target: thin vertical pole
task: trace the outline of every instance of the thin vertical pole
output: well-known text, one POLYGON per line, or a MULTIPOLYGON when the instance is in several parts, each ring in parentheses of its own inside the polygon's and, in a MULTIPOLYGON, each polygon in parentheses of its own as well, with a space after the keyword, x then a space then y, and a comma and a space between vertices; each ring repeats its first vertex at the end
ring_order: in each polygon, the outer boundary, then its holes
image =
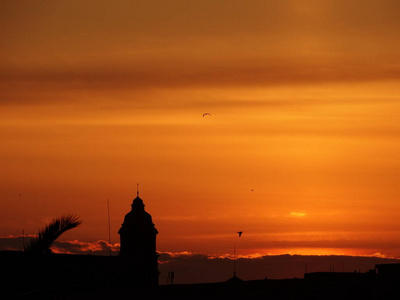
POLYGON ((112 251, 111 246, 111 240, 110 225, 110 210, 109 199, 107 199, 108 213, 108 227, 109 243, 109 255, 111 256, 112 251))
POLYGON ((233 275, 235 278, 236 274, 236 247, 234 243, 234 253, 233 258, 234 268, 233 275))

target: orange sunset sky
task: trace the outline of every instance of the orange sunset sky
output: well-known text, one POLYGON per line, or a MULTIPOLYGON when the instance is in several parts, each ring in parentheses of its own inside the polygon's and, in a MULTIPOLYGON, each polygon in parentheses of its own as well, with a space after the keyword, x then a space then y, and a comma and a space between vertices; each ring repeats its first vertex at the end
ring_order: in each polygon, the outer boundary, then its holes
POLYGON ((83 221, 81 226, 64 234, 61 240, 89 243, 108 239, 107 198, 110 202, 111 244, 119 243, 118 230, 136 195, 136 183, 140 188, 140 195, 158 230, 157 250, 167 252, 187 252, 221 255, 232 253, 234 243, 239 255, 272 254, 328 254, 400 256, 400 159, 400 0, 333 0, 275 1, 191 0, 153 1, 121 0, 22 1, 5 0, 0 3, 0 157, 0 236, 6 238, 35 234, 47 221, 66 213, 76 213, 83 221), (236 231, 244 231, 239 241, 236 231))

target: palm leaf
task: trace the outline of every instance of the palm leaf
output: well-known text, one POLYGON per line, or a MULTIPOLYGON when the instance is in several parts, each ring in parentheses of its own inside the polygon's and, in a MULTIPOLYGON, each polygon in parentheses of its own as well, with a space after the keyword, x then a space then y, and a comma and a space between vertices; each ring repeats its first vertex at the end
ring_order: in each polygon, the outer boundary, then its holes
POLYGON ((50 248, 52 244, 60 235, 66 231, 78 226, 83 222, 75 215, 64 215, 60 218, 56 218, 46 225, 44 229, 39 230, 38 236, 32 239, 25 249, 25 251, 29 253, 40 254, 44 254, 50 252, 50 248))

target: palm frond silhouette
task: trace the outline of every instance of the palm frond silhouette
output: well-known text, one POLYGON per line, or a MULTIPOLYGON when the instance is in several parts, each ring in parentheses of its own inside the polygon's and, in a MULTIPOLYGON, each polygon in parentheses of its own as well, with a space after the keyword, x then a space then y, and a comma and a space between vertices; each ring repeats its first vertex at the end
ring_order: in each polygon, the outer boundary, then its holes
POLYGON ((75 215, 64 215, 60 218, 56 218, 46 225, 44 229, 39 230, 38 236, 32 239, 29 244, 24 248, 25 252, 33 254, 42 254, 51 253, 50 248, 52 244, 60 235, 66 231, 78 226, 83 222, 75 215))

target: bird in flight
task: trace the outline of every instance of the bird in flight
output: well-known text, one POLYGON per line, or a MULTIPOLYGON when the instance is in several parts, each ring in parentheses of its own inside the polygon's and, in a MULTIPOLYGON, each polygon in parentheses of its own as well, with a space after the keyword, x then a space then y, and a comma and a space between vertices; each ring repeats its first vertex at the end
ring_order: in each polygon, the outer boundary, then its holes
POLYGON ((241 231, 237 232, 239 235, 240 238, 243 232, 241 231))
POLYGON ((211 114, 209 113, 203 113, 202 117, 203 115, 203 117, 207 115, 211 116, 211 114))

